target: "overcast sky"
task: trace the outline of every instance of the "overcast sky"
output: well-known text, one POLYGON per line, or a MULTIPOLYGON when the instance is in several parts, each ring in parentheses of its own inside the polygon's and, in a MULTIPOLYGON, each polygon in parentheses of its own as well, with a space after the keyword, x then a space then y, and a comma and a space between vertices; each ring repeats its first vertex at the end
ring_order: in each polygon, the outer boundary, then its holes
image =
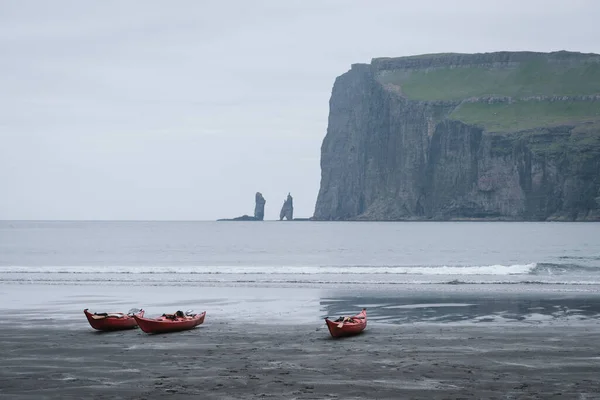
POLYGON ((440 52, 485 52, 503 50, 555 51, 564 50, 600 53, 600 2, 596 0, 530 0, 292 1, 161 1, 1 0, 0 9, 0 219, 213 219, 253 213, 255 191, 261 191, 266 199, 266 219, 276 219, 288 191, 294 196, 295 216, 312 216, 320 181, 320 147, 327 128, 328 102, 335 77, 347 71, 352 63, 368 63, 373 58, 440 52))

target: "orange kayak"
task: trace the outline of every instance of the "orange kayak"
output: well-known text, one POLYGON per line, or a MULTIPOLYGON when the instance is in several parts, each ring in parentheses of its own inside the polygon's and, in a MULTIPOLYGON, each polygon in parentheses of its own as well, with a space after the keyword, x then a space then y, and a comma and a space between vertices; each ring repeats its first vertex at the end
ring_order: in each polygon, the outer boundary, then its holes
POLYGON ((360 313, 351 317, 341 317, 334 321, 330 320, 327 317, 325 320, 331 336, 335 338, 348 336, 355 335, 361 332, 366 328, 367 324, 367 316, 366 309, 363 309, 360 313))
POLYGON ((143 317, 144 313, 144 310, 133 309, 126 313, 117 312, 113 313, 93 313, 89 312, 89 309, 84 309, 84 313, 91 327, 97 330, 104 331, 114 331, 119 330, 132 329, 136 327, 137 323, 134 316, 138 316, 143 317))
POLYGON ((157 318, 152 319, 134 315, 136 321, 141 330, 147 333, 162 333, 189 330, 203 323, 206 315, 206 311, 199 314, 192 314, 189 312, 184 313, 179 311, 174 314, 164 314, 157 318))

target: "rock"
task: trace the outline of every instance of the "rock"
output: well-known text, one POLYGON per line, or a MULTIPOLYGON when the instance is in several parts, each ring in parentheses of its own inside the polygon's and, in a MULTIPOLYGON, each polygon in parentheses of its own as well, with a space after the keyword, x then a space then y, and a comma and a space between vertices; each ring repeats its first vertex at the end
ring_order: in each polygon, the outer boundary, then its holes
POLYGON ((370 64, 353 64, 350 70, 337 78, 332 89, 328 127, 321 149, 321 182, 313 219, 318 220, 437 220, 460 219, 543 220, 600 220, 600 101, 597 97, 600 85, 586 74, 600 74, 600 55, 559 51, 554 53, 506 52, 478 54, 446 54, 374 59, 370 64), (569 80, 576 70, 581 78, 569 80), (480 77, 473 81, 472 73, 480 77))
POLYGON ((264 210, 266 201, 260 192, 257 192, 255 196, 255 207, 254 216, 250 216, 246 214, 241 216, 229 219, 219 219, 216 221, 263 221, 264 217, 264 210))
POLYGON ((252 216, 250 216, 245 214, 245 215, 238 217, 233 218, 228 220, 235 221, 257 221, 259 220, 252 216))
POLYGON ((262 194, 258 191, 255 196, 255 205, 254 218, 257 220, 262 221, 264 218, 264 210, 266 201, 262 194))
POLYGON ((293 220, 293 199, 290 193, 288 193, 287 198, 284 202, 282 208, 280 212, 280 222, 284 218, 289 221, 293 220))

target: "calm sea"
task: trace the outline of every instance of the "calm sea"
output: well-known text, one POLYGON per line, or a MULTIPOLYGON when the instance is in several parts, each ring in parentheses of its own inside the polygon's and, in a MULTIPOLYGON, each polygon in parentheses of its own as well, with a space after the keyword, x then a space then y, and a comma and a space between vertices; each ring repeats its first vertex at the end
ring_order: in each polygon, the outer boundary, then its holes
POLYGON ((518 282, 533 284, 556 283, 574 285, 600 284, 600 224, 592 223, 440 222, 278 222, 41 222, 1 221, 0 226, 0 282, 16 281, 55 282, 85 282, 121 284, 209 283, 214 282, 316 284, 347 284, 366 283, 391 285, 414 284, 474 284, 481 283, 510 284, 518 282))
POLYGON ((402 324, 409 322, 484 322, 567 323, 600 321, 600 223, 409 222, 387 223, 354 222, 40 222, 2 221, 0 226, 0 308, 37 318, 41 309, 72 319, 73 325, 83 329, 81 309, 90 306, 100 310, 143 306, 150 313, 190 306, 209 310, 211 317, 228 319, 233 315, 269 321, 294 316, 294 320, 316 321, 324 316, 351 313, 368 306, 371 321, 402 324))

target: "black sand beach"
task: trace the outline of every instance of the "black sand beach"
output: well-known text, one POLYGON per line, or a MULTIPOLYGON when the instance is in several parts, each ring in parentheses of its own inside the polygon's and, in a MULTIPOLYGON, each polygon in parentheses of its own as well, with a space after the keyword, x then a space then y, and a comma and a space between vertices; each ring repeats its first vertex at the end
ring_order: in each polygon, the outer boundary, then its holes
POLYGON ((8 399, 62 399, 69 398, 124 399, 193 398, 210 399, 282 398, 291 399, 400 399, 600 399, 600 325, 593 321, 571 326, 512 324, 448 325, 399 325, 371 324, 361 336, 339 340, 331 339, 324 325, 299 325, 284 323, 277 326, 215 321, 207 317, 207 322, 193 331, 149 336, 138 330, 101 334, 86 328, 62 331, 59 327, 19 329, 11 328, 8 324, 0 326, 0 397, 8 399))
POLYGON ((78 222, 18 223, 14 229, 11 222, 0 226, 0 399, 10 399, 350 399, 600 399, 600 248, 598 224, 461 223, 261 224, 178 223, 78 222), (206 323, 192 331, 152 336, 137 330, 102 334, 94 331, 83 317, 84 307, 96 312, 126 311, 134 307, 143 308, 149 317, 179 310, 207 311, 206 323), (368 311, 368 329, 360 336, 339 340, 331 339, 322 318, 352 315, 365 306, 368 311))

